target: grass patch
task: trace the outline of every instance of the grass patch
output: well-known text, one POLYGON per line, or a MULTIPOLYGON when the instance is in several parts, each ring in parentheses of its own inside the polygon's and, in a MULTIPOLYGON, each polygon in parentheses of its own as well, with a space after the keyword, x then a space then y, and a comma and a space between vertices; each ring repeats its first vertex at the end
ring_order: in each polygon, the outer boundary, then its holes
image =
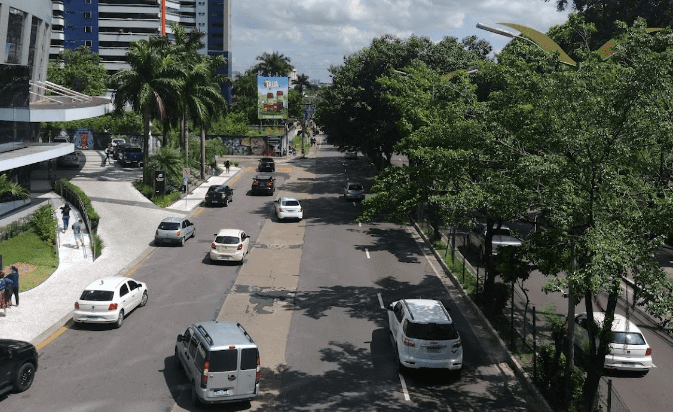
POLYGON ((32 228, 17 236, 4 242, 0 243, 0 254, 3 258, 3 264, 7 267, 17 263, 25 263, 30 269, 23 268, 20 272, 20 291, 25 291, 31 289, 40 284, 52 274, 58 266, 59 260, 53 244, 42 240, 32 228))
POLYGON ((163 208, 170 206, 178 200, 182 198, 183 194, 181 191, 174 191, 163 196, 155 196, 153 187, 142 182, 142 180, 133 180, 133 186, 142 194, 156 205, 163 208))
MULTIPOLYGON (((440 255, 451 272, 461 284, 463 288, 468 295, 471 295, 476 292, 476 277, 469 269, 459 257, 456 253, 452 258, 451 249, 447 250, 447 244, 441 240, 432 241, 432 246, 440 255)), ((430 236, 429 232, 424 229, 425 236, 430 236)))

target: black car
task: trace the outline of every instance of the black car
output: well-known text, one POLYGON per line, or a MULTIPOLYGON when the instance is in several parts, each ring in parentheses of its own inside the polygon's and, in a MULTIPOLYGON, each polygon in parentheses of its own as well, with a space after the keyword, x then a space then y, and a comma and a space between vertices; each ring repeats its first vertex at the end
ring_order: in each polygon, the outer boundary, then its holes
POLYGON ((30 343, 21 341, 6 339, 0 339, 0 394, 13 390, 18 393, 28 390, 33 382, 38 363, 38 354, 35 346, 30 343))
POLYGON ((112 156, 115 160, 118 160, 120 155, 124 148, 132 147, 131 146, 131 144, 127 143, 119 143, 114 147, 113 151, 112 156))
POLYGON ((229 202, 233 201, 233 189, 226 185, 213 185, 209 187, 209 188, 205 196, 205 204, 208 206, 218 204, 223 204, 227 207, 229 202))
POLYGON ((260 193, 271 195, 275 192, 275 180, 272 176, 268 175, 259 175, 254 177, 251 189, 251 193, 254 195, 260 193))
POLYGON ((275 171, 275 162, 273 158, 267 157, 265 157, 258 160, 258 171, 262 171, 273 172, 275 171))

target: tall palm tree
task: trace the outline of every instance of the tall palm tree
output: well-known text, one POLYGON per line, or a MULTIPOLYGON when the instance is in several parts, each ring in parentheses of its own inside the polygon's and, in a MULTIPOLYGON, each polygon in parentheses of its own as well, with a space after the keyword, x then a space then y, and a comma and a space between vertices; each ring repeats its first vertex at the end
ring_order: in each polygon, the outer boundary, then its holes
POLYGON ((180 150, 178 148, 169 146, 162 146, 152 158, 149 164, 150 170, 161 169, 166 171, 167 179, 167 184, 180 184, 182 180, 182 170, 184 163, 180 150))
POLYGON ((298 90, 301 94, 303 97, 303 91, 305 86, 308 89, 312 89, 313 85, 309 82, 309 78, 306 74, 301 74, 297 76, 297 79, 294 83, 294 88, 298 90))
POLYGON ((144 155, 144 168, 143 179, 145 183, 150 184, 150 177, 148 165, 148 145, 151 129, 150 120, 158 117, 163 118, 165 114, 165 101, 173 102, 180 101, 180 95, 185 74, 183 69, 179 67, 171 57, 166 55, 167 39, 162 37, 154 36, 149 39, 131 43, 127 56, 127 61, 131 65, 131 69, 119 71, 111 77, 111 87, 116 90, 114 97, 115 110, 122 111, 126 105, 130 105, 133 110, 141 114, 143 119, 144 133, 143 149, 144 155))
POLYGON ((259 76, 274 77, 280 77, 287 76, 294 68, 290 63, 290 58, 278 52, 273 52, 271 55, 265 52, 261 55, 256 57, 256 60, 261 61, 253 69, 259 76))

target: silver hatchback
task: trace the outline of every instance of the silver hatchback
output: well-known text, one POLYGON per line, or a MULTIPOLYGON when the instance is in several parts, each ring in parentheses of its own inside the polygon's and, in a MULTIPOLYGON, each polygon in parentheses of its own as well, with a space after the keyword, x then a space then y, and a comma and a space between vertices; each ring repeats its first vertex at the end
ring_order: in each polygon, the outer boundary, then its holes
POLYGON ((344 185, 344 196, 345 200, 364 200, 365 196, 364 188, 362 184, 357 182, 346 182, 344 185))
POLYGON ((195 226, 188 219, 180 217, 170 217, 162 220, 157 229, 155 235, 155 244, 172 243, 179 243, 182 247, 187 239, 195 236, 195 226))

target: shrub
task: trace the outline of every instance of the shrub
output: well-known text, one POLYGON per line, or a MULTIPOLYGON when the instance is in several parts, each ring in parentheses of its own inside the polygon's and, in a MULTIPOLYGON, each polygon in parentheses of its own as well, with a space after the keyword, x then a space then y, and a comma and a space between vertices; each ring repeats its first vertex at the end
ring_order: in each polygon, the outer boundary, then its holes
POLYGON ((30 220, 30 217, 21 219, 13 222, 4 227, 0 228, 0 241, 8 240, 15 237, 24 232, 32 227, 30 220))
POLYGON ((102 240, 97 233, 93 233, 93 240, 96 254, 94 257, 94 259, 98 257, 101 253, 104 246, 104 244, 102 240))
POLYGON ((565 404, 565 382, 569 378, 571 383, 571 393, 572 399, 570 407, 568 411, 573 412, 581 409, 582 399, 582 387, 584 379, 584 374, 581 369, 573 367, 571 371, 570 376, 566 378, 565 361, 565 355, 561 353, 557 353, 554 344, 541 344, 537 355, 538 369, 537 367, 536 385, 545 398, 555 410, 561 410, 565 404))
POLYGON ((49 203, 37 209, 30 217, 30 224, 40 239, 50 244, 54 243, 56 236, 56 226, 53 214, 53 208, 49 203))

